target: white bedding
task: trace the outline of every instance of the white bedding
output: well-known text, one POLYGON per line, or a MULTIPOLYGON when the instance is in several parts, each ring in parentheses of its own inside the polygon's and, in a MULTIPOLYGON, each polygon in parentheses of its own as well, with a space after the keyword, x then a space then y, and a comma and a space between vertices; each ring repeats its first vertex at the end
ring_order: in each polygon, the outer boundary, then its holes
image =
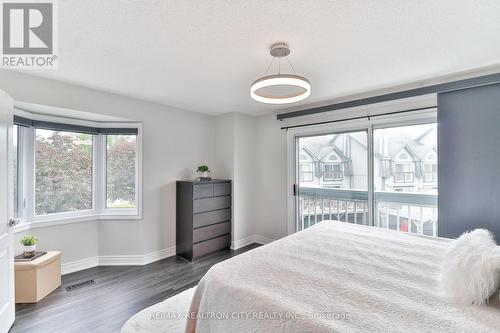
POLYGON ((330 221, 324 221, 303 231, 227 260, 212 267, 200 282, 195 292, 190 309, 196 315, 187 322, 186 332, 316 332, 500 332, 500 308, 497 295, 487 307, 459 307, 446 300, 439 290, 439 269, 442 256, 450 241, 444 239, 425 237, 370 227, 330 221))

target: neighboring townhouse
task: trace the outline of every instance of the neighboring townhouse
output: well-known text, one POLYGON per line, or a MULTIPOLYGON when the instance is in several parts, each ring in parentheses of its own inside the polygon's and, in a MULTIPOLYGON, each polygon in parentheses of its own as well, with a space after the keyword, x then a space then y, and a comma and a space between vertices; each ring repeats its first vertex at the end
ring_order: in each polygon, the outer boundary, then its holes
MULTIPOLYGON (((366 190, 367 178, 367 149, 365 136, 353 133, 310 138, 299 150, 299 178, 301 187, 318 187, 328 189, 343 189, 366 190)), ((375 167, 375 183, 377 191, 413 192, 437 194, 437 150, 435 144, 428 137, 435 136, 434 129, 424 131, 414 139, 410 136, 402 137, 397 140, 389 140, 384 134, 375 142, 376 152, 374 161, 375 167)))

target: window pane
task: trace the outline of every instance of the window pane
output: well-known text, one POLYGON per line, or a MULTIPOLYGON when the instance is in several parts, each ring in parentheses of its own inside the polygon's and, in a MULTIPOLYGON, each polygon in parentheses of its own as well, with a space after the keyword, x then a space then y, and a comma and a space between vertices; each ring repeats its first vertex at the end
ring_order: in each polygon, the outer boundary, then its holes
POLYGON ((91 134, 83 134, 68 132, 36 129, 35 188, 35 215, 41 215, 55 213, 68 212, 92 209, 93 138, 91 134))
POLYGON ((332 180, 333 178, 333 165, 329 164, 325 164, 324 177, 325 180, 332 180))
POLYGON ((323 220, 332 220, 360 224, 368 224, 368 164, 367 131, 338 134, 331 134, 298 138, 298 146, 299 154, 308 154, 311 158, 311 173, 306 174, 303 162, 299 166, 300 173, 299 184, 299 213, 298 230, 303 229, 323 220))
POLYGON ((107 152, 106 175, 107 179, 106 190, 107 194, 106 203, 106 208, 135 208, 136 204, 135 200, 136 156, 136 135, 106 135, 107 145, 107 152))
POLYGON ((300 175, 300 180, 303 181, 313 181, 313 174, 312 163, 306 162, 304 163, 300 163, 299 167, 300 175))
POLYGON ((437 155, 437 124, 432 124, 396 127, 374 130, 374 169, 375 225, 385 228, 407 232, 437 236, 437 166, 435 162, 437 155), (434 160, 431 164, 424 162, 430 158, 434 160))
POLYGON ((324 180, 342 180, 343 176, 342 170, 341 168, 341 164, 337 163, 338 164, 324 164, 324 180))
POLYGON ((13 146, 14 144, 13 150, 14 154, 13 155, 13 175, 14 181, 13 179, 14 189, 14 216, 17 217, 19 216, 18 199, 18 165, 18 136, 19 130, 17 125, 13 125, 13 146))

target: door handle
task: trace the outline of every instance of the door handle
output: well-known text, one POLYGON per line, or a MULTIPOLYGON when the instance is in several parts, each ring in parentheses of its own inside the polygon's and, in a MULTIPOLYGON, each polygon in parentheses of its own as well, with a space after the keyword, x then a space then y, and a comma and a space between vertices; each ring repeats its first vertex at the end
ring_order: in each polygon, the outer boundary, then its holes
POLYGON ((16 218, 12 218, 14 219, 9 219, 9 221, 8 225, 11 227, 13 227, 19 224, 20 223, 20 219, 16 218))

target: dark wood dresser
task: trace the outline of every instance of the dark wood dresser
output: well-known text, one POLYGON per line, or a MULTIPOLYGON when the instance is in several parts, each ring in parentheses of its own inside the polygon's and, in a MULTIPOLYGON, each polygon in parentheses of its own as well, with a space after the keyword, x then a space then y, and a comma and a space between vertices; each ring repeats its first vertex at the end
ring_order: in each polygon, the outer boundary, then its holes
POLYGON ((196 258, 222 249, 229 248, 231 243, 231 180, 212 180, 203 182, 193 181, 177 181, 176 186, 176 254, 181 257, 190 261, 196 258))

